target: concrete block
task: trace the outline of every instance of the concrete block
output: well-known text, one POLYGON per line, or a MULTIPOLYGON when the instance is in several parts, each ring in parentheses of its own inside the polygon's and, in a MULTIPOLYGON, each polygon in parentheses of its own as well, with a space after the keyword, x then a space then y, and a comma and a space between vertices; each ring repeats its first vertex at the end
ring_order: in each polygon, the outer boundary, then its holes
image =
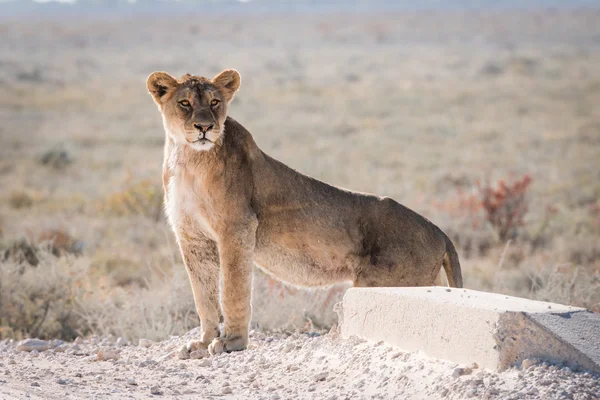
POLYGON ((346 292, 341 306, 340 317, 341 333, 345 338, 354 335, 373 341, 383 341, 408 351, 420 351, 429 356, 445 359, 464 364, 475 362, 481 367, 500 370, 519 365, 524 359, 536 359, 569 365, 570 367, 600 372, 600 315, 580 308, 464 289, 437 287, 413 287, 407 288, 351 288, 346 292))

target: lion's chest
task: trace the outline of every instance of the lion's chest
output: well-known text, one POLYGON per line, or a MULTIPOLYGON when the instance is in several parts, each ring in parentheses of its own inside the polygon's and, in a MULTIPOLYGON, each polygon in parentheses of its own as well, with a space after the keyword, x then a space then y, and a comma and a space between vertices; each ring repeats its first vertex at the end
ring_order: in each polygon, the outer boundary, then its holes
POLYGON ((165 206, 167 216, 172 227, 177 237, 181 239, 181 235, 193 235, 197 233, 202 233, 216 241, 216 233, 214 228, 215 222, 211 215, 213 214, 211 201, 206 195, 203 190, 201 177, 191 176, 183 172, 177 172, 169 179, 167 198, 165 206))

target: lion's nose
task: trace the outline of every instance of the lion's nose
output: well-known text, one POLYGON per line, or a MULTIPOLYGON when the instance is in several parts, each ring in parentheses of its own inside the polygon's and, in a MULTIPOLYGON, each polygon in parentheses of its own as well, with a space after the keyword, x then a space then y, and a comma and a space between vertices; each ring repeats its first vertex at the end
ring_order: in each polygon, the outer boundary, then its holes
POLYGON ((196 123, 195 122, 194 127, 204 133, 206 133, 214 128, 214 124, 200 124, 196 123))

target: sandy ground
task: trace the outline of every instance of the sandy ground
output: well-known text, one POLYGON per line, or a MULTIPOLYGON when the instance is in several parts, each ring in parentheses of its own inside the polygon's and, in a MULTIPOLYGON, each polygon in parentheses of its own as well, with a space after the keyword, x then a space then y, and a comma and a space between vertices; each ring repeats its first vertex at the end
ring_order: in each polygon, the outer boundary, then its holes
MULTIPOLYGON (((21 271, 1 276, 2 335, 20 334, 24 326, 38 328, 36 335, 73 338, 89 331, 159 339, 182 333, 197 324, 191 291, 172 235, 160 213, 163 131, 158 113, 146 90, 145 78, 156 69, 178 74, 189 72, 212 76, 224 68, 238 68, 244 81, 229 113, 251 131, 262 149, 292 167, 333 184, 392 197, 427 216, 447 231, 459 247, 467 287, 590 307, 599 305, 600 145, 600 10, 518 12, 354 14, 235 15, 219 30, 198 14, 163 19, 158 23, 147 15, 25 18, 0 16, 0 239, 9 245, 22 236, 37 240, 59 231, 79 245, 83 254, 72 260, 58 258, 24 270, 18 265, 0 262, 0 271, 21 271), (517 179, 527 173, 534 178, 527 224, 510 246, 492 237, 490 229, 464 210, 461 193, 472 193, 479 180, 517 179)), ((600 399, 598 377, 546 365, 497 373, 477 369, 460 377, 457 365, 371 343, 341 339, 334 335, 253 333, 248 351, 205 359, 179 360, 173 352, 198 333, 194 331, 147 347, 118 346, 119 360, 95 362, 97 350, 113 346, 107 338, 59 347, 38 354, 16 351, 16 342, 0 341, 0 400, 15 398, 71 399, 172 398, 395 398, 557 398, 600 399)), ((254 285, 254 327, 275 328, 331 325, 332 307, 344 288, 315 295, 258 276, 254 285)))
POLYGON ((17 342, 5 340, 0 343, 0 399, 102 399, 107 398, 130 399, 145 399, 149 397, 191 399, 219 397, 253 399, 427 399, 440 398, 453 399, 474 398, 523 399, 600 399, 600 376, 545 364, 523 365, 527 368, 495 372, 426 357, 418 353, 407 353, 380 343, 373 343, 356 338, 342 339, 334 327, 329 333, 323 335, 294 333, 268 334, 252 331, 250 349, 240 352, 187 360, 178 359, 177 350, 198 332, 193 330, 184 335, 145 347, 120 343, 115 337, 89 338, 78 344, 55 342, 58 347, 40 353, 17 350, 17 342), (106 355, 112 351, 119 355, 117 360, 97 361, 99 351, 106 355))

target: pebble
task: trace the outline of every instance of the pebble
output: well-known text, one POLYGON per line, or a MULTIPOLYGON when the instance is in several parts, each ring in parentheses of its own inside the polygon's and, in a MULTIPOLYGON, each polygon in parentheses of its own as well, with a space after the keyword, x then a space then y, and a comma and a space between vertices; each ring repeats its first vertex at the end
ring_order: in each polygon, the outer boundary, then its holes
POLYGON ((198 362, 198 366, 205 367, 211 367, 212 365, 212 360, 209 358, 205 358, 198 362))
POLYGON ((323 381, 327 378, 328 374, 327 370, 322 372, 318 373, 313 376, 313 380, 319 382, 319 381, 323 381))
POLYGON ((468 375, 472 373, 472 369, 468 367, 463 367, 465 368, 456 368, 453 370, 452 377, 457 378, 464 375, 468 375))
POLYGON ((190 358, 190 354, 185 346, 183 346, 177 353, 177 355, 178 359, 183 360, 188 359, 190 358))
POLYGON ((82 337, 78 336, 74 341, 75 344, 80 345, 78 344, 83 344, 84 341, 82 337))
POLYGON ((63 353, 69 348, 68 345, 64 344, 61 345, 57 347, 53 350, 56 353, 63 353))
POLYGON ((66 385, 67 383, 67 381, 61 378, 60 378, 56 380, 56 383, 60 385, 66 385))
POLYGON ((37 339, 27 339, 18 343, 16 347, 16 351, 24 351, 29 352, 34 351, 38 351, 38 352, 47 350, 53 347, 51 343, 48 341, 37 339))
POLYGON ((231 394, 232 392, 232 390, 230 386, 225 386, 222 390, 222 394, 231 394))
POLYGON ((31 386, 34 387, 38 387, 41 385, 37 382, 33 382, 29 385, 31 386))
POLYGON ((118 360, 119 358, 119 354, 114 351, 115 350, 107 349, 101 349, 96 355, 96 360, 99 361, 118 360))
POLYGON ((140 347, 147 348, 148 348, 152 346, 155 342, 152 342, 154 341, 147 339, 142 339, 144 338, 140 339, 139 340, 138 344, 140 347))
POLYGON ((128 384, 126 385, 137 386, 137 384, 134 378, 128 378, 126 382, 128 384))
POLYGON ((144 367, 153 366, 157 364, 159 364, 155 361, 150 359, 138 363, 139 368, 140 367, 144 367))
POLYGON ((525 370, 531 367, 532 366, 537 364, 537 360, 530 359, 526 359, 522 361, 521 365, 521 369, 524 370, 525 370))
POLYGON ((295 345, 293 343, 289 342, 288 342, 282 346, 282 352, 287 353, 288 353, 295 348, 295 345))
POLYGON ((126 346, 130 343, 129 342, 126 338, 122 337, 119 337, 116 342, 117 345, 120 346, 126 346))
POLYGON ((189 355, 191 359, 200 359, 205 358, 209 356, 209 352, 206 350, 205 350, 202 349, 191 352, 189 355))
POLYGON ((150 388, 150 393, 153 395, 162 395, 163 393, 159 386, 155 385, 150 388))

